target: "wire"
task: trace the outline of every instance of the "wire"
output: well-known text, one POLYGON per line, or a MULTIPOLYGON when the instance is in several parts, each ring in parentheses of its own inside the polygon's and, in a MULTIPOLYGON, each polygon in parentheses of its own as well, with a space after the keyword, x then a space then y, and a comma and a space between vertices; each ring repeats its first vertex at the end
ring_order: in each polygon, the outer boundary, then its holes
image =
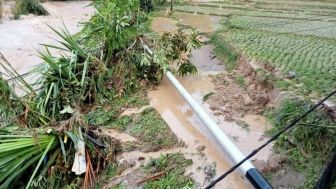
POLYGON ((328 99, 334 95, 336 94, 336 90, 335 90, 328 95, 318 103, 311 108, 307 111, 301 115, 296 119, 283 129, 281 130, 272 137, 262 145, 251 152, 251 153, 238 163, 232 167, 227 171, 223 174, 217 178, 208 185, 204 188, 206 189, 210 189, 211 188, 231 173, 246 161, 253 157, 255 155, 262 149, 275 140, 282 134, 293 127, 295 125, 302 119, 312 112, 321 105, 328 99))

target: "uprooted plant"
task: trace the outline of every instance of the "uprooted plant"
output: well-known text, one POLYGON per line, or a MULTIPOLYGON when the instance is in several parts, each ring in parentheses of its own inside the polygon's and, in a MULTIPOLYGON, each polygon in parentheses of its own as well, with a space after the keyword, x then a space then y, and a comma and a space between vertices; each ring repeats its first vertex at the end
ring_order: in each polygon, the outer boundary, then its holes
POLYGON ((12 11, 13 11, 14 19, 19 19, 21 15, 33 14, 36 15, 47 15, 49 14, 47 10, 43 7, 39 1, 40 0, 17 0, 15 6, 12 11))
POLYGON ((96 14, 85 24, 83 30, 74 37, 65 29, 59 31, 51 28, 60 38, 60 46, 44 44, 38 54, 45 63, 39 66, 33 72, 41 77, 32 84, 28 84, 10 65, 1 54, 0 64, 6 75, 1 75, 0 84, 0 138, 5 139, 0 141, 0 188, 14 187, 51 188, 60 188, 70 183, 87 188, 94 187, 95 175, 107 164, 113 162, 117 142, 93 132, 82 115, 82 108, 107 100, 112 102, 124 95, 133 93, 141 87, 158 84, 164 72, 168 70, 183 76, 197 71, 194 65, 190 63, 188 57, 192 49, 200 46, 195 33, 188 36, 181 31, 175 34, 165 34, 161 37, 150 34, 148 28, 150 21, 148 15, 140 10, 140 5, 138 0, 125 1, 121 0, 95 1, 93 3, 97 10, 96 14), (50 48, 64 51, 61 55, 55 57, 50 48), (154 52, 150 54, 144 48, 149 48, 154 52), (34 170, 33 175, 29 174, 26 170, 34 170), (20 96, 16 93, 17 89, 23 92, 20 96), (84 178, 80 177, 85 172, 84 178))

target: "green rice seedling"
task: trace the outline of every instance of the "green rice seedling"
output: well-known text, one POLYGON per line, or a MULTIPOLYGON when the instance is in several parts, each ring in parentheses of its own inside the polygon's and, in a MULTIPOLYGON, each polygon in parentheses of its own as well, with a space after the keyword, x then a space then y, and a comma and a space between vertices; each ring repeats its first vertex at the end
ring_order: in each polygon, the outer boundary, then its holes
POLYGON ((16 19, 20 18, 21 15, 31 14, 40 15, 47 15, 49 14, 47 10, 40 4, 39 0, 18 0, 15 5, 14 9, 13 10, 14 18, 16 19))

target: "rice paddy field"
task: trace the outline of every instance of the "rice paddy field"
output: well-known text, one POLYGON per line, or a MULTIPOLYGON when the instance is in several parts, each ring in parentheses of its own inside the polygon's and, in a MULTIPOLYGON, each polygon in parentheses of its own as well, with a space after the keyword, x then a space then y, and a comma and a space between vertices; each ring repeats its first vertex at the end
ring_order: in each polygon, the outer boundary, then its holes
MULTIPOLYGON (((280 74, 282 78, 286 76, 288 72, 295 73, 296 78, 290 81, 281 82, 281 87, 289 88, 297 91, 301 94, 317 97, 324 95, 336 88, 336 1, 285 1, 265 0, 237 1, 215 1, 184 4, 176 7, 177 12, 190 12, 196 14, 215 15, 223 18, 222 28, 217 33, 216 43, 223 43, 227 44, 239 53, 257 62, 273 66, 280 74)), ((336 101, 335 97, 332 101, 336 101)))

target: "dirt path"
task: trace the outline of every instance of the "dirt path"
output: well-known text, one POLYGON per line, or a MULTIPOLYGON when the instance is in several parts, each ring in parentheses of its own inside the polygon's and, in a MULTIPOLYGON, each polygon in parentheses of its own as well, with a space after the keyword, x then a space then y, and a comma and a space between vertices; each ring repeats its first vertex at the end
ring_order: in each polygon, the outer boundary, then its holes
POLYGON ((50 15, 48 16, 35 16, 31 15, 27 16, 22 16, 21 20, 10 20, 7 18, 0 26, 0 50, 8 60, 20 74, 24 74, 30 70, 32 66, 42 63, 40 59, 36 54, 36 49, 40 49, 39 43, 55 43, 54 36, 56 35, 45 25, 47 24, 54 28, 58 29, 63 27, 63 22, 71 33, 76 33, 79 29, 79 22, 89 19, 92 12, 93 14, 93 8, 88 6, 90 2, 88 1, 77 1, 73 2, 47 2, 42 5, 49 11, 50 15))

